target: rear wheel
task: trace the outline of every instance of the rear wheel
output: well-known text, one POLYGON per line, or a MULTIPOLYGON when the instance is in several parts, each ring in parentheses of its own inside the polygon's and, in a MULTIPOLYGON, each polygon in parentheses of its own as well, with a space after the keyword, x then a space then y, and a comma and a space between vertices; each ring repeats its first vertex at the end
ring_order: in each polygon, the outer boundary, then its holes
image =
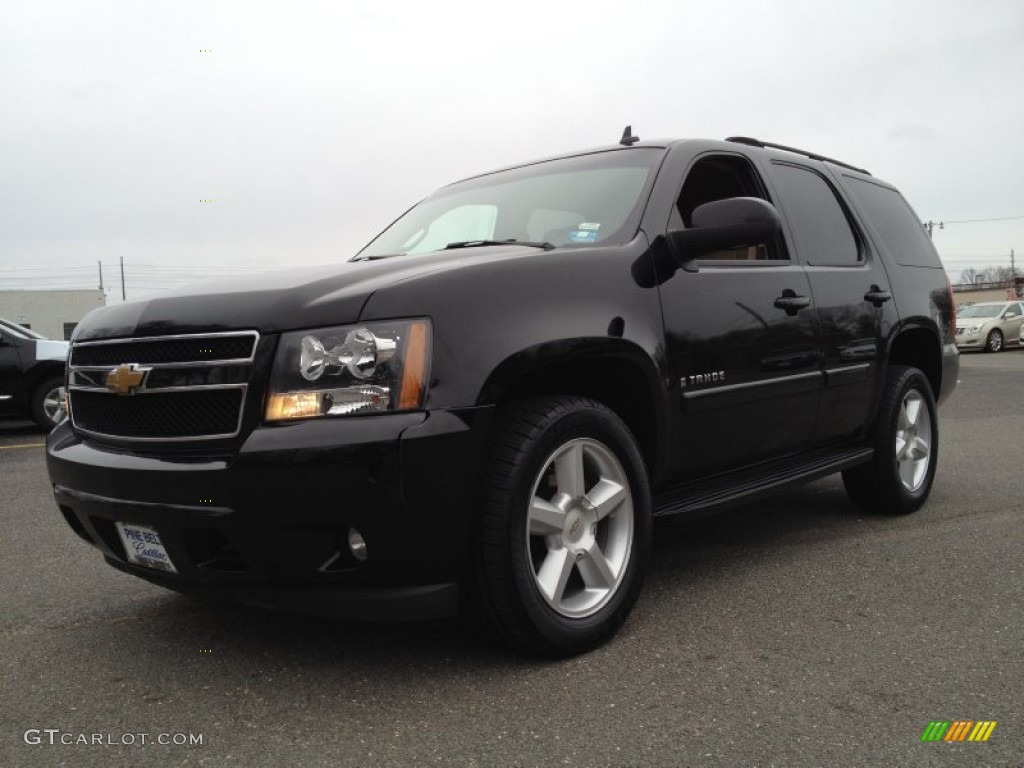
POLYGON ((936 408, 930 385, 923 373, 916 368, 893 366, 890 370, 872 435, 872 441, 875 453, 871 462, 843 472, 844 485, 851 499, 867 511, 895 514, 905 514, 916 510, 925 502, 931 490, 938 456, 938 426, 936 408))
POLYGON ((40 384, 33 393, 30 405, 30 414, 33 420, 43 429, 50 430, 62 419, 65 413, 65 390, 63 377, 51 377, 40 384))
POLYGON ((484 620, 498 635, 520 650, 552 656, 565 656, 591 649, 608 639, 625 621, 640 592, 650 545, 650 494, 643 460, 629 429, 614 413, 595 401, 573 396, 525 400, 506 410, 500 422, 486 480, 485 504, 474 556, 476 600, 484 620))
POLYGON ((995 353, 1001 351, 1004 340, 1001 331, 997 329, 993 329, 989 334, 986 341, 985 348, 986 351, 995 353))

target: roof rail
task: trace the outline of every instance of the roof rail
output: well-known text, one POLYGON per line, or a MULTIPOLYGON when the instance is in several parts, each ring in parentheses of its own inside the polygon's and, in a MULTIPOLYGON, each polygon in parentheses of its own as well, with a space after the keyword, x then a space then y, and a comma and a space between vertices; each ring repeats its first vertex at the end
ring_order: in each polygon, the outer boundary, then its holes
POLYGON ((779 144, 769 142, 765 142, 754 138, 736 136, 726 138, 726 141, 748 145, 763 148, 771 148, 798 154, 816 160, 830 163, 853 170, 866 175, 871 175, 869 171, 838 160, 803 150, 779 144))

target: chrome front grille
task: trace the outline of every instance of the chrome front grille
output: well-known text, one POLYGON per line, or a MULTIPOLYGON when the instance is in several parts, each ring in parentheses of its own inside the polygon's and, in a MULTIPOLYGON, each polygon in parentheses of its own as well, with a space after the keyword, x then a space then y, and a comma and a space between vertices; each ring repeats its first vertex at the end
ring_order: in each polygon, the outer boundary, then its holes
POLYGON ((78 431, 91 435, 124 441, 179 441, 225 439, 239 435, 259 335, 255 332, 239 332, 106 340, 75 343, 71 348, 68 389, 72 424, 78 431))

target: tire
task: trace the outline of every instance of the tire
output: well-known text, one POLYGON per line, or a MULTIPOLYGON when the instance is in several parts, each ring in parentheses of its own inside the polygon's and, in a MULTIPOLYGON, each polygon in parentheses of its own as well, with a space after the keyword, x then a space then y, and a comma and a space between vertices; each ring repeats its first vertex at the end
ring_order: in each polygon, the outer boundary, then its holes
POLYGON ((843 472, 844 485, 851 500, 866 511, 895 515, 911 513, 921 507, 930 493, 938 460, 939 433, 935 402, 928 380, 919 369, 893 365, 889 371, 887 381, 871 436, 871 444, 875 451, 872 461, 843 472))
POLYGON ((63 377, 51 377, 38 384, 31 397, 30 408, 30 416, 40 427, 48 431, 52 429, 65 415, 65 407, 64 403, 65 393, 64 381, 63 377))
POLYGON ((1002 350, 1004 345, 1003 333, 997 329, 993 329, 988 335, 984 349, 988 352, 996 353, 1002 350))
POLYGON ((597 401, 576 397, 543 397, 518 402, 500 415, 485 478, 484 507, 474 542, 473 589, 477 612, 487 627, 517 650, 552 657, 564 657, 590 650, 610 638, 626 620, 640 592, 650 552, 651 530, 651 497, 644 461, 629 428, 611 411, 597 401))

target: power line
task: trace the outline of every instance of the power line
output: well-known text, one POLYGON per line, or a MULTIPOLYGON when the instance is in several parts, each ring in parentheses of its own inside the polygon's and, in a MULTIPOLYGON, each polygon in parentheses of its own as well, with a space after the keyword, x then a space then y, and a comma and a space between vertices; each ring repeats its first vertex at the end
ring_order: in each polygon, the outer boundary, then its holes
POLYGON ((948 220, 948 219, 938 223, 954 224, 969 223, 977 223, 992 222, 1016 220, 1024 220, 1024 216, 1008 216, 1010 217, 989 218, 965 220, 948 220))

